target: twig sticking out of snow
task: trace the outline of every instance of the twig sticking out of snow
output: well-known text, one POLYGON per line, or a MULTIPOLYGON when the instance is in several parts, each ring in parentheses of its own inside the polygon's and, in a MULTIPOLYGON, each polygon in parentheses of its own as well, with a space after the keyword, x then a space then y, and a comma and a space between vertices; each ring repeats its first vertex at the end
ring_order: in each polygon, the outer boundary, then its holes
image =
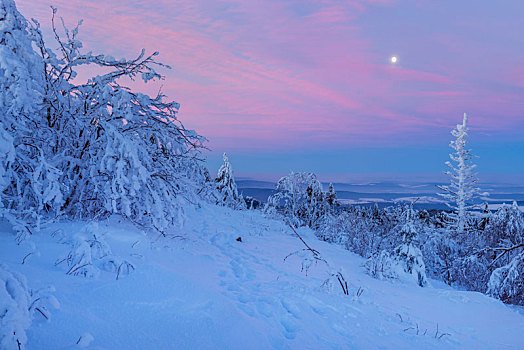
MULTIPOLYGON (((426 336, 428 331, 427 327, 422 334, 420 329, 418 323, 415 323, 415 326, 411 326, 404 329, 403 328, 403 332, 409 332, 407 331, 412 330, 414 331, 416 335, 421 335, 426 336)), ((434 335, 434 338, 440 340, 445 336, 451 336, 451 334, 449 333, 441 333, 439 329, 439 324, 437 323, 436 327, 436 331, 434 335)), ((398 316, 402 324, 404 321, 402 317, 399 313, 395 314, 398 316)))
POLYGON ((306 248, 296 251, 287 255, 284 259, 285 262, 289 256, 298 255, 303 252, 310 253, 310 257, 306 255, 303 259, 302 264, 302 271, 306 270, 305 271, 307 275, 309 269, 313 262, 315 263, 320 262, 325 263, 329 270, 330 275, 322 285, 328 285, 330 282, 330 280, 336 278, 341 286, 342 290, 345 295, 349 295, 349 291, 348 284, 343 275, 342 272, 333 270, 329 263, 322 257, 318 251, 310 247, 302 237, 298 233, 292 225, 289 226, 297 237, 299 238, 306 248))
POLYGON ((434 337, 437 339, 441 339, 443 337, 447 335, 449 336, 452 334, 446 333, 441 333, 439 336, 439 329, 438 324, 437 322, 437 327, 436 332, 434 337))
POLYGON ((22 264, 24 264, 27 258, 31 255, 32 255, 32 252, 28 253, 24 258, 23 257, 22 264))
POLYGON ((88 347, 90 344, 94 339, 94 338, 90 333, 86 333, 79 337, 79 338, 76 343, 79 347, 88 347))

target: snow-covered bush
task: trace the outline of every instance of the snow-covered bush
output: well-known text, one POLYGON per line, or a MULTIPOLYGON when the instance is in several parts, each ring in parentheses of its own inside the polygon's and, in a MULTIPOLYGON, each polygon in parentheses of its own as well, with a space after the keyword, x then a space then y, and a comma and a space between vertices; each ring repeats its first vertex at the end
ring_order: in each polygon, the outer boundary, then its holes
POLYGON ((420 249, 412 245, 402 245, 395 250, 393 254, 386 251, 382 251, 374 255, 365 262, 365 266, 369 274, 374 277, 380 279, 397 279, 409 283, 413 283, 423 287, 427 286, 428 282, 426 275, 424 262, 420 249))
POLYGON ((508 303, 524 305, 524 246, 523 246, 520 253, 513 258, 510 263, 494 270, 490 277, 487 290, 487 294, 508 303))
POLYGON ((5 265, 0 265, 0 330, 0 349, 18 349, 24 347, 27 340, 25 332, 31 325, 32 321, 31 315, 29 308, 31 301, 26 282, 23 276, 9 272, 5 265))
POLYGON ((77 235, 69 242, 70 250, 67 252, 55 262, 56 267, 63 264, 67 267, 66 275, 81 276, 90 278, 96 277, 100 274, 100 270, 104 270, 110 272, 115 273, 116 279, 129 274, 136 269, 133 264, 119 257, 113 255, 109 245, 98 231, 98 224, 92 223, 83 228, 81 233, 77 235))
POLYGON ((392 207, 381 209, 376 205, 372 208, 366 207, 350 207, 346 210, 339 213, 328 215, 331 220, 320 220, 321 224, 316 233, 321 239, 343 245, 347 249, 360 255, 365 258, 369 258, 383 250, 391 251, 399 243, 400 237, 393 231, 398 222, 403 210, 401 207, 392 207))
POLYGON ((440 218, 436 218, 438 228, 434 227, 426 227, 422 234, 421 241, 425 243, 420 246, 423 254, 426 267, 427 274, 433 278, 442 280, 450 286, 458 280, 457 274, 456 263, 457 257, 461 256, 460 252, 462 248, 451 235, 451 231, 440 228, 440 218))
POLYGON ((413 203, 411 206, 406 208, 405 213, 398 227, 399 234, 401 238, 401 244, 394 250, 395 258, 401 266, 404 272, 415 280, 419 286, 423 287, 428 284, 422 253, 418 245, 418 232, 420 229, 415 222, 415 212, 412 207, 413 203))
MULTIPOLYGON (((524 241, 524 217, 515 201, 512 205, 504 204, 494 213, 488 217, 482 235, 484 245, 489 247, 502 246, 512 246, 524 241)), ((508 263, 512 258, 508 258, 504 263, 508 263)))
POLYGON ((26 278, 20 274, 9 271, 6 265, 0 265, 0 349, 24 349, 27 338, 25 332, 31 325, 34 318, 39 316, 49 320, 49 307, 58 308, 60 303, 49 293, 53 291, 52 287, 34 291, 28 288, 26 278))
POLYGON ((398 278, 398 276, 393 269, 393 260, 388 252, 383 250, 367 259, 364 265, 369 275, 378 279, 394 279, 398 278))
POLYGON ((325 194, 322 189, 322 185, 317 179, 315 174, 311 173, 296 173, 292 172, 288 175, 283 177, 278 181, 275 194, 271 195, 268 199, 265 211, 275 210, 281 214, 295 227, 306 226, 317 229, 321 219, 330 209, 325 200, 325 194))
MULTIPOLYGON (((498 281, 504 270, 510 266, 518 267, 516 257, 521 253, 524 234, 524 220, 518 207, 515 203, 511 205, 503 205, 494 213, 485 212, 482 216, 477 219, 475 224, 469 226, 467 237, 456 237, 457 242, 460 242, 460 248, 454 259, 454 282, 465 287, 470 290, 485 292, 489 289, 490 280, 498 281)), ((505 281, 506 288, 515 280, 511 277, 505 281)), ((490 294, 496 295, 492 287, 490 294)), ((518 282, 512 286, 518 289, 518 282)))
POLYGON ((236 183, 234 179, 232 167, 225 152, 223 155, 223 164, 219 169, 215 180, 217 196, 217 205, 227 206, 236 209, 243 209, 247 206, 241 194, 239 194, 236 183))
POLYGON ((473 291, 485 292, 486 290, 490 275, 493 269, 488 259, 488 255, 484 249, 479 249, 465 255, 457 255, 453 264, 453 271, 454 283, 473 291))

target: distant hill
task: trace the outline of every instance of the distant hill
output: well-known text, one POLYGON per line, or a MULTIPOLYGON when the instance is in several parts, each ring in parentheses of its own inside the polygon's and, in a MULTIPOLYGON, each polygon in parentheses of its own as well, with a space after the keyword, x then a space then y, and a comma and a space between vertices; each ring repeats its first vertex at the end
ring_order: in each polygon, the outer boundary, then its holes
MULTIPOLYGON (((447 207, 438 195, 437 183, 433 182, 417 182, 409 183, 405 182, 379 181, 380 182, 354 183, 347 183, 335 182, 334 185, 340 203, 344 205, 373 205, 376 203, 381 207, 401 203, 409 203, 418 198, 417 202, 414 206, 418 209, 446 209, 447 207)), ((503 203, 510 203, 516 200, 520 207, 524 206, 524 186, 520 185, 486 183, 481 185, 482 190, 488 192, 489 196, 480 197, 482 202, 486 202, 492 207, 496 207, 503 203)), ((252 197, 262 202, 266 202, 268 197, 275 192, 276 183, 250 179, 236 180, 239 191, 245 195, 252 197)), ((330 184, 324 181, 323 185, 325 189, 330 184)))

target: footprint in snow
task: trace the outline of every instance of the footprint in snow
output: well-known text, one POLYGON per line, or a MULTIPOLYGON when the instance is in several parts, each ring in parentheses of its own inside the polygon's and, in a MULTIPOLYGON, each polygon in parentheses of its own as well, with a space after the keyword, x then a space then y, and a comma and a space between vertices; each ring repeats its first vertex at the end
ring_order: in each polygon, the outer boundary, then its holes
POLYGON ((301 329, 297 321, 288 314, 287 314, 282 317, 281 322, 281 323, 284 328, 284 330, 283 335, 288 339, 294 339, 296 336, 296 332, 301 329))
POLYGON ((293 303, 288 300, 284 299, 281 299, 281 303, 285 310, 294 317, 298 319, 300 319, 300 311, 296 304, 293 303))

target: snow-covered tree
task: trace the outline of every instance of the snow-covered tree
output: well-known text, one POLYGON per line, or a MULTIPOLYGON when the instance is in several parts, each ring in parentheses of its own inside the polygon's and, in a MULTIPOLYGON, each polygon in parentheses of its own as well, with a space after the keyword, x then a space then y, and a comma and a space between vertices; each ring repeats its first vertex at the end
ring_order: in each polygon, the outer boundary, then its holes
POLYGON ((473 172, 476 167, 471 160, 476 156, 471 154, 471 150, 467 148, 467 139, 468 133, 467 120, 467 114, 464 115, 462 124, 458 124, 450 133, 456 138, 450 142, 450 147, 455 151, 450 156, 451 162, 447 160, 446 164, 450 169, 444 173, 452 179, 450 185, 437 186, 445 192, 440 194, 447 202, 448 206, 454 210, 456 226, 457 231, 460 233, 464 231, 467 220, 467 214, 468 210, 475 207, 471 202, 478 197, 479 189, 477 186, 477 174, 473 172))
POLYGON ((216 185, 216 189, 218 197, 217 200, 217 204, 237 209, 241 209, 245 208, 245 202, 242 196, 243 195, 239 195, 236 183, 234 179, 232 166, 231 165, 225 152, 223 155, 223 164, 219 169, 215 181, 216 185))
POLYGON ((153 228, 164 234, 174 224, 181 221, 184 203, 198 201, 200 187, 206 182, 205 173, 199 159, 199 151, 205 139, 192 130, 186 129, 177 118, 179 103, 166 101, 161 93, 151 96, 133 91, 120 83, 124 79, 141 78, 145 83, 163 77, 154 68, 167 66, 156 61, 157 52, 147 56, 143 50, 134 60, 116 59, 110 56, 82 52, 82 44, 77 37, 80 23, 70 31, 65 26, 60 30, 54 25, 56 9, 53 9, 53 30, 60 50, 58 54, 47 47, 37 21, 30 26, 16 9, 13 0, 1 1, 2 20, 0 24, 0 110, 2 117, 2 149, 0 161, 4 185, 1 199, 5 210, 17 217, 37 222, 44 216, 51 218, 58 215, 93 218, 119 214, 142 226, 153 228), (85 81, 76 80, 78 70, 88 68, 91 73, 98 68, 101 73, 85 81), (16 153, 7 152, 10 141, 16 153))
POLYGON ((48 143, 55 135, 45 120, 46 106, 45 100, 46 90, 45 75, 42 69, 44 63, 35 50, 38 35, 17 10, 13 0, 5 0, 0 3, 0 81, 0 114, 2 118, 0 128, 2 147, 0 159, 3 182, 2 191, 0 199, 4 208, 4 216, 10 217, 14 215, 39 226, 39 221, 43 213, 51 211, 58 214, 62 200, 61 191, 63 186, 58 182, 59 171, 55 166, 53 157, 48 153, 48 143))
POLYGON ((337 203, 337 196, 334 187, 332 183, 330 183, 328 189, 327 193, 326 191, 326 195, 325 199, 328 205, 333 206, 335 206, 337 203))

